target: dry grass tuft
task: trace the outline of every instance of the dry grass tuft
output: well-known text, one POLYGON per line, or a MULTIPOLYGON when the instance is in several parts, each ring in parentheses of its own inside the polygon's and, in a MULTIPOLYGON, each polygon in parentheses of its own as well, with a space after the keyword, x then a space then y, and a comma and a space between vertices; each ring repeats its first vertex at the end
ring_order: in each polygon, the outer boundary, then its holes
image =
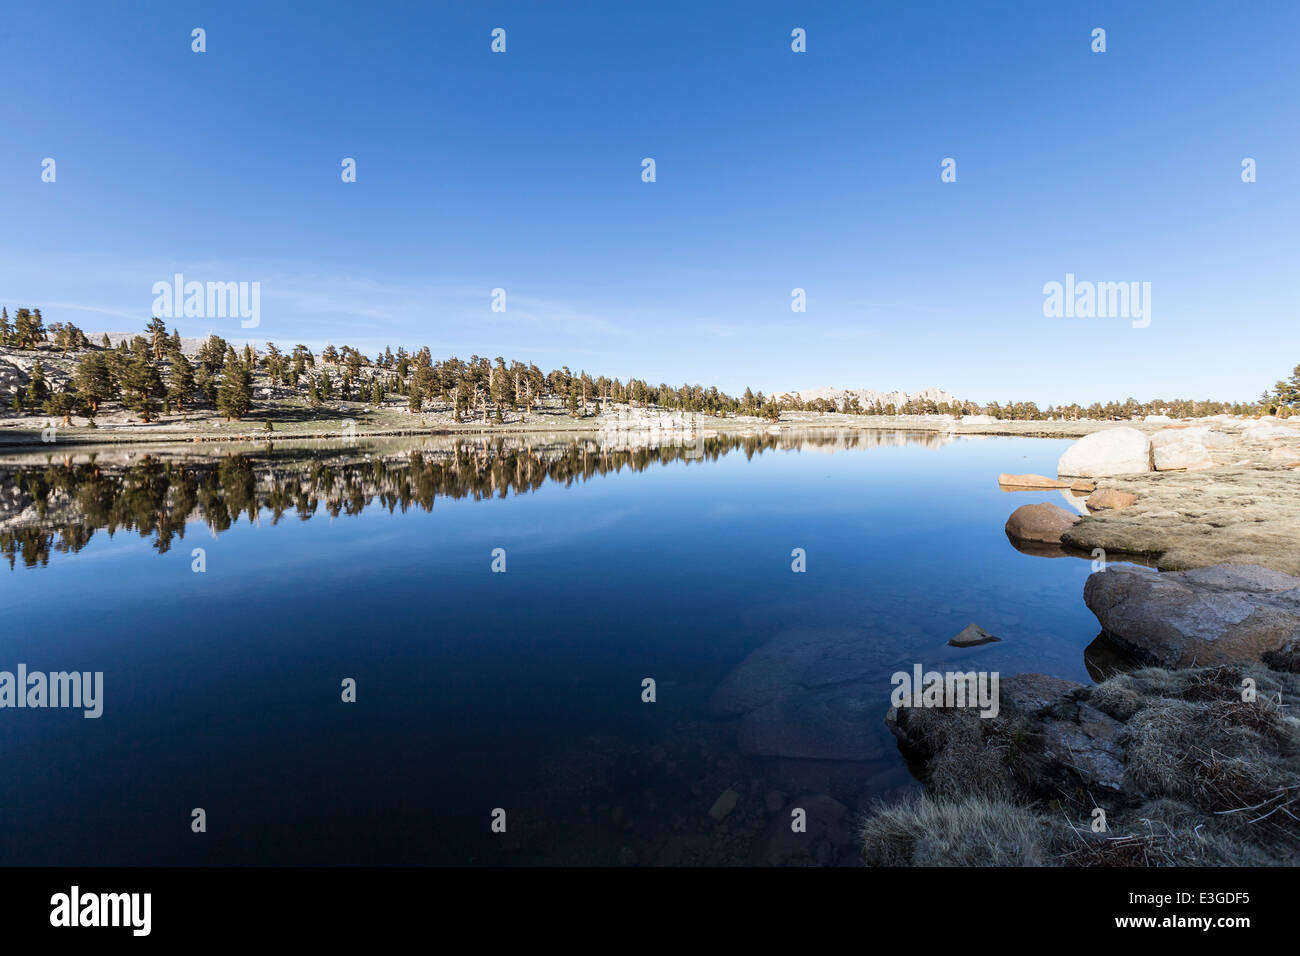
POLYGON ((1045 828, 1034 812, 1007 801, 976 797, 955 801, 918 797, 899 805, 879 809, 864 822, 862 832, 865 864, 876 866, 1044 866, 1051 862, 1045 839, 1045 828))

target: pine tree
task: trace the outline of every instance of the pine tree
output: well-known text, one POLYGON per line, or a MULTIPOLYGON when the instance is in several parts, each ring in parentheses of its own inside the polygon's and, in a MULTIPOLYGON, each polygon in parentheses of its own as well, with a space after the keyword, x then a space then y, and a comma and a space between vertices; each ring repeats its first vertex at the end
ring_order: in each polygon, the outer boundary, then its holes
POLYGON ((470 383, 467 379, 462 378, 456 383, 454 394, 454 420, 457 424, 462 421, 463 414, 469 410, 472 395, 470 383))
POLYGON ((56 323, 50 326, 50 330, 55 332, 54 343, 65 355, 68 350, 81 350, 88 347, 88 342, 84 333, 74 323, 56 323))
POLYGON ((157 400, 165 394, 165 388, 157 368, 146 356, 137 355, 126 360, 122 368, 121 377, 122 387, 127 394, 126 402, 129 408, 139 414, 143 423, 150 423, 157 414, 159 406, 157 400))
POLYGON ((49 395, 49 389, 45 379, 44 368, 38 359, 34 364, 31 373, 25 396, 25 404, 32 408, 40 408, 49 395))
POLYGON ((72 423, 71 418, 73 414, 84 414, 86 405, 76 393, 69 391, 63 391, 53 395, 44 402, 43 408, 48 414, 61 416, 63 425, 69 427, 72 423))
POLYGON ((1293 408, 1300 407, 1300 365, 1297 365, 1289 379, 1277 382, 1274 392, 1276 404, 1293 408))
POLYGON ((431 365, 417 364, 412 382, 412 391, 418 395, 422 401, 432 399, 434 388, 435 377, 431 365))
POLYGON ((179 351, 173 354, 167 397, 169 402, 182 412, 187 404, 191 402, 195 387, 195 380, 193 366, 179 351))
POLYGON ((33 309, 31 315, 32 316, 29 328, 31 339, 31 346, 34 347, 38 342, 46 340, 46 331, 44 327, 40 309, 33 309))
POLYGON ((112 399, 117 391, 109 361, 103 353, 95 352, 86 356, 80 361, 74 374, 74 386, 78 394, 93 413, 98 411, 100 405, 112 399))
POLYGON ((161 361, 167 346, 167 330, 165 322, 160 317, 153 317, 146 327, 153 356, 155 361, 161 361))
POLYGON ((267 356, 263 361, 264 366, 267 370, 271 385, 276 386, 284 376, 284 357, 277 347, 271 342, 267 342, 267 356))
POLYGON ((218 336, 211 334, 199 350, 197 358, 200 365, 208 374, 214 376, 220 373, 224 366, 228 346, 226 342, 218 336))
POLYGON ((6 307, 0 307, 0 345, 8 345, 13 333, 6 307))
POLYGON ((14 346, 20 349, 25 349, 31 347, 31 318, 30 311, 26 308, 18 308, 15 314, 12 341, 14 346))
POLYGON ((240 419, 247 414, 252 405, 252 383, 250 371, 237 359, 233 361, 228 359, 218 392, 217 401, 218 410, 226 417, 227 421, 240 419))

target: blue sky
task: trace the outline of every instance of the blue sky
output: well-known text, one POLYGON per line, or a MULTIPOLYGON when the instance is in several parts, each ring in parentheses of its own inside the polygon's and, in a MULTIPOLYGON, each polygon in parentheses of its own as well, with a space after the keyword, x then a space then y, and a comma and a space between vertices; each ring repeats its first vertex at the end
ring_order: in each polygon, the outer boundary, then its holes
POLYGON ((627 378, 714 384, 731 392, 832 386, 914 390, 935 384, 972 399, 1052 402, 1184 396, 1250 399, 1300 361, 1296 287, 1300 191, 1291 166, 1300 147, 1300 3, 1151 3, 527 3, 59 3, 10 5, 0 26, 5 82, 0 92, 0 304, 41 306, 47 321, 71 320, 87 331, 137 329, 149 319, 153 283, 171 278, 262 283, 261 327, 249 334, 231 319, 179 320, 182 334, 377 347, 428 344, 436 355, 499 355, 627 378), (1151 282, 1151 325, 1140 330, 1123 318, 1044 318, 1042 286, 1070 272, 1085 280, 1151 282), (490 52, 492 28, 507 29, 507 53, 490 52), (807 53, 790 52, 792 28, 807 29, 807 53), (340 182, 342 158, 357 159, 357 183, 340 182), (940 182, 942 158, 957 159, 957 183, 940 182), (207 53, 190 52, 192 28, 207 30, 207 53), (1092 28, 1107 29, 1107 53, 1090 51, 1092 28), (792 288, 807 289, 807 312, 790 311, 792 288), (1241 182, 1241 160, 1257 160, 1258 182, 1241 182), (57 182, 41 182, 42 158, 57 160, 57 182), (507 290, 507 312, 489 310, 494 287, 507 290), (657 182, 641 182, 642 158, 656 159, 657 182))

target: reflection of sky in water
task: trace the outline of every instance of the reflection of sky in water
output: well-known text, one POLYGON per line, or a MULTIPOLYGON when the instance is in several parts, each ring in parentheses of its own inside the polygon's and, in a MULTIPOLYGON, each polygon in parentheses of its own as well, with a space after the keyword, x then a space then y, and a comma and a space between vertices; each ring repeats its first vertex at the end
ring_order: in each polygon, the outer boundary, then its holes
MULTIPOLYGON (((0 668, 104 670, 105 714, 95 722, 66 711, 8 711, 0 715, 0 743, 9 769, 0 782, 5 817, 0 860, 55 863, 210 862, 524 862, 579 858, 611 863, 626 844, 644 861, 698 802, 712 803, 712 775, 757 782, 770 768, 727 751, 728 728, 704 718, 711 690, 748 652, 792 630, 851 631, 879 657, 880 718, 887 708, 890 672, 911 667, 1041 672, 1087 681, 1082 652, 1099 628, 1081 600, 1087 560, 1035 558, 1012 549, 1001 528, 1018 504, 1060 500, 1057 492, 1002 493, 995 482, 999 471, 1051 473, 1066 441, 989 438, 851 449, 736 451, 702 462, 673 461, 489 500, 438 498, 431 510, 390 511, 376 502, 353 516, 241 520, 216 536, 197 523, 164 555, 136 532, 96 533, 78 554, 52 553, 48 566, 0 571, 0 601, 6 621, 0 668), (1001 643, 959 651, 945 643, 971 620, 1003 638, 1001 643), (514 811, 512 856, 487 835, 488 813, 499 805, 514 811), (599 806, 625 804, 635 828, 608 833, 599 806), (189 809, 207 808, 211 833, 189 834, 189 809), (640 703, 640 681, 647 675, 659 681, 659 703, 640 703), (357 679, 357 704, 338 701, 342 677, 357 679), (489 573, 490 551, 507 549, 508 573, 489 573), (189 570, 194 546, 207 550, 207 573, 189 570), (807 551, 807 574, 792 574, 790 551, 807 551), (607 770, 572 771, 576 754, 607 770)), ((863 800, 879 778, 899 782, 901 762, 882 724, 885 758, 860 770, 863 800)))

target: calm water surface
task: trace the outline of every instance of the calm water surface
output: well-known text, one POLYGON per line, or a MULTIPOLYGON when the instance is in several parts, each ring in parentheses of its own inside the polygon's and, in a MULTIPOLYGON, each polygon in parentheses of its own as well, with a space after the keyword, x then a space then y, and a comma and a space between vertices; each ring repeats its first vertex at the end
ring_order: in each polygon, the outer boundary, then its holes
POLYGON ((1003 494, 994 481, 1000 471, 1051 473, 1067 441, 881 434, 842 440, 771 438, 707 443, 702 460, 561 441, 429 443, 356 449, 348 464, 320 450, 309 463, 255 450, 211 464, 79 454, 0 465, 0 488, 10 503, 0 536, 10 567, 0 568, 0 669, 104 671, 104 714, 92 721, 71 710, 0 710, 0 862, 51 864, 314 864, 747 863, 766 854, 786 803, 800 796, 847 808, 838 829, 810 842, 808 860, 853 863, 847 828, 862 808, 916 788, 883 722, 895 669, 1034 671, 1088 681, 1083 652, 1099 629, 1081 599, 1089 561, 1024 555, 1009 545, 1002 527, 1014 506, 1041 500, 1064 504, 1058 492, 1003 494), (874 709, 868 732, 879 746, 867 759, 833 760, 747 753, 737 745, 737 720, 714 720, 708 705, 715 688, 746 656, 771 642, 824 633, 848 640, 872 672, 856 684, 874 709), (945 642, 972 620, 1005 640, 961 651, 945 642), (740 797, 724 824, 707 813, 728 788, 740 797), (45 516, 19 505, 56 489, 45 516), (193 807, 207 811, 207 833, 190 832, 193 807), (806 550, 807 573, 792 573, 792 548, 806 550), (342 679, 356 679, 357 702, 341 702, 342 679), (507 573, 490 571, 494 548, 506 550, 507 573), (506 810, 506 834, 490 831, 494 809, 506 810), (656 680, 657 702, 641 701, 645 677, 656 680), (205 549, 206 572, 193 572, 193 548, 205 549))

